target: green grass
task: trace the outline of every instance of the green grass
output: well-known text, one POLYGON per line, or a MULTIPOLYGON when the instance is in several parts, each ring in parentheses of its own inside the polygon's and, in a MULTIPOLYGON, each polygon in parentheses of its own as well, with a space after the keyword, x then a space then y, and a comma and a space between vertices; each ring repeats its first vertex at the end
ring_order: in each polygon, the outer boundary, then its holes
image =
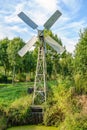
POLYGON ((58 128, 56 127, 52 127, 40 126, 36 126, 32 125, 34 126, 21 126, 9 128, 6 130, 58 130, 58 128))
MULTIPOLYGON (((15 83, 14 86, 11 84, 0 84, 0 105, 2 105, 6 107, 10 105, 9 104, 15 101, 15 100, 27 95, 28 95, 27 90, 29 87, 33 87, 34 83, 32 82, 21 82, 19 83, 15 83)), ((49 81, 48 83, 47 81, 47 86, 57 85, 56 84, 56 82, 54 81, 49 81)))
POLYGON ((7 104, 10 105, 8 104, 19 98, 23 96, 27 95, 27 88, 32 86, 34 84, 30 82, 31 83, 17 83, 13 86, 12 84, 0 84, 0 104, 5 103, 3 104, 7 104))

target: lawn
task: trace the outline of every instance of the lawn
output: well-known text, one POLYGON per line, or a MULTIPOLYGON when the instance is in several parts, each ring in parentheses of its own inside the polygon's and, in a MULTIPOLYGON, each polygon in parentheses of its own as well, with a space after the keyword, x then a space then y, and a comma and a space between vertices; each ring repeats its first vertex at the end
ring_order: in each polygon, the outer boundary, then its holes
POLYGON ((50 127, 42 126, 38 126, 32 125, 34 126, 21 126, 9 128, 6 130, 58 130, 58 128, 56 127, 50 127))
POLYGON ((32 85, 34 84, 30 82, 28 83, 17 83, 13 86, 12 84, 0 84, 0 104, 7 104, 8 105, 14 101, 14 100, 19 99, 19 98, 24 96, 28 94, 27 91, 28 87, 34 86, 32 85))
MULTIPOLYGON (((0 106, 2 104, 6 106, 9 106, 9 104, 15 101, 15 100, 27 95, 28 95, 27 90, 29 87, 33 87, 34 83, 32 82, 23 82, 21 83, 15 83, 14 86, 11 84, 0 84, 0 106)), ((48 81, 47 85, 48 83, 48 86, 51 86, 57 84, 55 81, 48 81)))
MULTIPOLYGON (((25 82, 21 83, 15 83, 14 87, 12 84, 0 84, 0 102, 1 100, 6 101, 14 101, 16 99, 21 97, 22 96, 26 95, 27 94, 27 90, 29 87, 33 87, 34 83, 32 82, 25 82)), ((50 81, 47 83, 49 87, 50 86, 57 84, 56 83, 55 81, 50 81)))

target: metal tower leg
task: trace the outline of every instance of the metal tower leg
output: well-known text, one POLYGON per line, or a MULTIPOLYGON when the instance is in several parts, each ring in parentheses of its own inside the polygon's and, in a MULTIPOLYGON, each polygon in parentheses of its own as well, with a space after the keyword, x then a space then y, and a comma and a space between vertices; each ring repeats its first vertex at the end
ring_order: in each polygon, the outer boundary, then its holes
POLYGON ((46 66, 45 55, 45 51, 43 46, 41 47, 39 47, 38 50, 38 56, 37 63, 36 72, 34 86, 33 102, 33 104, 38 105, 42 104, 42 103, 46 102, 46 66))

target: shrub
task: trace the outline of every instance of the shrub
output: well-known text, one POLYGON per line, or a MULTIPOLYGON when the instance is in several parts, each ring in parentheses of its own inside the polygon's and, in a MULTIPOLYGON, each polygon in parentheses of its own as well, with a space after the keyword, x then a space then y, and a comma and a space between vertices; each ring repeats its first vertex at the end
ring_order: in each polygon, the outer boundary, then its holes
POLYGON ((3 75, 0 75, 0 83, 7 83, 7 76, 3 75))
POLYGON ((16 80, 22 82, 26 81, 26 75, 24 73, 20 73, 16 75, 16 80))
POLYGON ((62 121, 63 123, 64 117, 65 119, 64 114, 60 108, 59 109, 57 105, 54 106, 50 108, 47 108, 47 109, 44 116, 44 124, 47 126, 58 126, 62 121))
POLYGON ((58 129, 61 130, 87 130, 87 115, 83 115, 78 113, 77 115, 77 113, 73 115, 71 114, 67 116, 63 124, 60 125, 58 129))
POLYGON ((27 115, 29 119, 30 117, 29 118, 30 110, 31 98, 28 96, 27 96, 19 99, 18 99, 12 103, 9 109, 7 114, 8 124, 11 126, 18 125, 22 125, 30 123, 29 122, 29 120, 27 120, 27 115))
POLYGON ((87 75, 76 74, 74 77, 76 89, 76 92, 79 94, 83 94, 87 93, 87 75))
POLYGON ((0 130, 6 130, 7 126, 7 122, 6 117, 2 116, 0 116, 0 130))
POLYGON ((7 127, 7 123, 6 114, 2 108, 0 108, 0 130, 5 130, 7 127))

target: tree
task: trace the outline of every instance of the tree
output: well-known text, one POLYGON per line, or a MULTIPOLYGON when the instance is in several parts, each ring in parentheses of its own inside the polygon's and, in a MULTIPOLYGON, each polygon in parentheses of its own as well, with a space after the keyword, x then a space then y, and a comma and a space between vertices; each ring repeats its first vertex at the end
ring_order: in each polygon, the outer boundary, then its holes
POLYGON ((9 70, 9 64, 8 57, 7 50, 10 40, 7 38, 2 39, 4 40, 0 40, 0 60, 2 67, 3 65, 4 71, 5 76, 7 76, 7 70, 9 70))
POLYGON ((76 46, 75 53, 74 66, 75 74, 74 75, 76 76, 74 76, 76 87, 76 89, 79 94, 86 93, 87 93, 87 27, 82 33, 80 30, 80 38, 77 45, 76 46))
POLYGON ((9 62, 11 66, 11 68, 13 71, 13 81, 15 76, 15 71, 18 72, 18 71, 21 72, 23 68, 23 58, 20 58, 19 54, 18 56, 18 52, 20 49, 20 47, 21 49, 24 44, 24 42, 21 38, 17 37, 13 39, 12 39, 9 44, 7 50, 9 62), (16 67, 16 71, 15 69, 16 67))
POLYGON ((76 73, 80 73, 84 75, 85 74, 87 74, 87 29, 85 29, 84 32, 81 32, 80 30, 80 38, 78 44, 76 45, 75 54, 75 67, 76 73))
POLYGON ((67 52, 66 50, 65 53, 61 56, 63 57, 59 60, 60 66, 60 75, 61 73, 64 78, 66 76, 73 77, 73 59, 72 54, 67 52))
POLYGON ((28 52, 24 57, 23 62, 23 68, 24 70, 23 71, 30 74, 30 78, 31 76, 32 72, 34 76, 36 68, 36 66, 37 57, 35 55, 35 51, 30 51, 32 52, 28 52))

